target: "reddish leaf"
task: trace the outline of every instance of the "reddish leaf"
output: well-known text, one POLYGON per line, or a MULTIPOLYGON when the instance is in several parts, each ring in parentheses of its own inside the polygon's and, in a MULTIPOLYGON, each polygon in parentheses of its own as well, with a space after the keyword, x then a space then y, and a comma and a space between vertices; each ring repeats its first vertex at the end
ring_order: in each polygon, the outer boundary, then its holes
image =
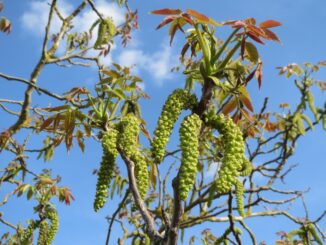
POLYGON ((283 25, 281 24, 283 23, 273 20, 267 20, 259 24, 259 27, 262 28, 271 28, 279 26, 283 25))
POLYGON ((249 32, 246 33, 250 38, 259 43, 264 44, 265 44, 256 34, 249 31, 249 32))
POLYGON ((152 11, 149 13, 153 14, 166 15, 177 15, 182 13, 183 12, 179 9, 174 9, 164 8, 166 9, 161 9, 152 11))
POLYGON ((245 28, 249 29, 249 31, 255 34, 257 35, 255 36, 258 36, 265 37, 265 33, 264 30, 263 30, 260 28, 253 25, 249 25, 245 28))
POLYGON ((67 109, 71 106, 67 105, 64 105, 60 106, 47 108, 43 108, 43 110, 48 112, 59 111, 66 109, 67 109))
POLYGON ((249 18, 248 18, 245 20, 243 21, 249 25, 256 25, 256 21, 255 18, 251 17, 249 18))
POLYGON ((262 64, 261 62, 258 66, 258 67, 255 74, 257 79, 259 88, 261 87, 262 81, 263 72, 262 69, 262 64))
POLYGON ((210 18, 209 18, 203 14, 200 13, 194 10, 188 9, 187 8, 187 13, 192 16, 197 20, 203 23, 208 23, 210 22, 210 18))
POLYGON ((237 21, 233 23, 232 26, 234 28, 241 28, 246 26, 246 23, 242 21, 237 21))
POLYGON ((252 119, 249 114, 247 110, 243 109, 240 109, 242 115, 250 122, 252 122, 252 119))
POLYGON ((223 107, 222 112, 222 113, 226 115, 233 111, 236 108, 237 104, 237 99, 235 98, 233 98, 230 102, 223 107))
POLYGON ((246 79, 246 83, 248 83, 251 79, 252 81, 252 79, 254 76, 256 72, 256 69, 254 70, 248 75, 246 79))
POLYGON ((230 20, 228 21, 222 22, 222 25, 232 25, 236 23, 238 21, 234 20, 230 20))
POLYGON ((244 56, 246 44, 246 41, 244 40, 246 40, 244 36, 241 41, 241 53, 240 51, 241 55, 241 59, 244 60, 244 56))
POLYGON ((183 47, 181 53, 181 59, 183 60, 186 53, 190 46, 189 43, 186 43, 183 47))
POLYGON ((273 32, 267 29, 264 30, 266 35, 265 38, 268 39, 279 42, 280 44, 281 42, 277 35, 273 32))
POLYGON ((41 126, 39 130, 41 131, 48 127, 54 120, 54 117, 50 117, 44 121, 41 126))
POLYGON ((167 16, 167 17, 163 19, 163 21, 155 28, 158 29, 171 22, 177 18, 177 16, 167 16))
POLYGON ((186 13, 182 13, 182 15, 181 15, 184 20, 188 23, 192 25, 194 25, 193 20, 192 20, 190 15, 186 13))
POLYGON ((179 28, 179 26, 180 25, 177 24, 173 25, 173 26, 171 30, 170 47, 172 45, 173 39, 175 34, 179 28))
POLYGON ((247 97, 242 94, 240 97, 241 102, 252 112, 254 111, 253 107, 251 103, 250 98, 247 97))

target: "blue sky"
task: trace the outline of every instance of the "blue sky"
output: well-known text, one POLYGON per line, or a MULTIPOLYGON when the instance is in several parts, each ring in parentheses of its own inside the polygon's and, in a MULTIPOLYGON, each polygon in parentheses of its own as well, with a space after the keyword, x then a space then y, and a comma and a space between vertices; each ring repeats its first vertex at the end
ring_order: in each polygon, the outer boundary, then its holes
MULTIPOLYGON (((268 19, 276 19, 284 24, 275 30, 282 41, 282 45, 269 42, 264 46, 260 45, 259 49, 264 63, 264 77, 262 89, 258 90, 256 84, 251 84, 249 88, 255 107, 258 110, 265 96, 270 96, 270 110, 277 109, 279 103, 287 102, 294 103, 298 102, 298 94, 294 89, 292 80, 286 80, 278 76, 275 67, 294 62, 300 64, 306 61, 315 62, 326 59, 326 33, 325 29, 326 19, 326 2, 322 0, 309 1, 303 0, 283 0, 267 1, 263 0, 231 1, 207 0, 198 1, 192 0, 130 1, 131 9, 138 9, 140 29, 135 32, 133 41, 125 50, 117 45, 103 62, 107 65, 112 61, 127 65, 138 64, 133 71, 143 78, 145 91, 150 95, 151 101, 142 101, 143 116, 148 122, 149 130, 153 131, 163 103, 167 95, 176 87, 183 87, 183 75, 169 72, 177 63, 183 36, 179 34, 176 38, 173 46, 169 47, 166 27, 156 32, 155 28, 162 18, 148 14, 151 10, 168 7, 185 9, 190 8, 202 12, 218 21, 254 17, 259 22, 268 19)), ((112 213, 118 200, 109 201, 105 208, 97 214, 93 213, 92 205, 96 182, 96 178, 91 171, 97 167, 101 157, 101 150, 98 143, 88 139, 86 151, 83 155, 76 147, 68 155, 63 147, 59 147, 53 160, 46 164, 31 157, 30 162, 34 169, 52 168, 54 175, 58 174, 63 177, 62 184, 70 186, 76 199, 69 208, 62 204, 58 205, 61 226, 54 245, 76 244, 83 245, 104 244, 108 222, 103 217, 112 213)), ((27 0, 4 0, 5 8, 1 14, 7 17, 13 24, 11 35, 0 34, 0 72, 27 78, 39 58, 43 29, 48 7, 45 1, 27 0)), ((305 196, 312 219, 321 213, 326 206, 324 174, 326 170, 325 159, 326 135, 319 126, 313 132, 308 134, 298 144, 296 156, 290 159, 290 163, 301 163, 289 176, 286 183, 289 188, 305 189, 311 186, 311 191, 305 196)), ((39 81, 40 86, 50 89, 60 94, 75 86, 83 86, 91 88, 97 81, 96 70, 79 68, 68 69, 53 67, 49 67, 42 74, 39 81)), ((269 218, 247 221, 256 233, 258 242, 265 240, 268 244, 273 244, 276 231, 294 229, 294 225, 286 220, 279 218, 269 218)), ((10 205, 0 208, 0 212, 4 212, 7 219, 13 222, 22 222, 28 217, 33 216, 32 203, 13 198, 10 205)), ((0 79, 0 98, 21 100, 25 86, 0 79)), ((97 0, 100 11, 113 17, 117 24, 123 20, 123 13, 109 1, 97 0)), ((75 23, 76 30, 84 30, 95 18, 87 9, 75 23)), ((0 132, 14 122, 0 110, 0 132)), ((68 13, 78 1, 58 0, 59 6, 68 13)), ((34 94, 33 103, 44 107, 55 103, 34 94)), ((301 202, 296 202, 293 208, 295 215, 304 216, 301 202)), ((217 30, 216 34, 223 38, 230 31, 226 26, 217 30)), ((218 235, 221 230, 221 225, 209 224, 202 227, 209 227, 218 235)), ((316 90, 316 103, 325 101, 325 94, 316 90)), ((0 163, 6 163, 10 156, 0 153, 0 163)), ((325 68, 318 73, 318 78, 325 80, 326 74, 325 68)), ((41 145, 41 137, 33 140, 33 145, 41 145)), ((120 228, 116 223, 113 234, 118 233, 120 228)), ((5 193, 6 187, 0 190, 0 198, 5 193)), ((0 232, 8 228, 0 224, 0 232)), ((197 228, 191 232, 197 233, 197 228)))

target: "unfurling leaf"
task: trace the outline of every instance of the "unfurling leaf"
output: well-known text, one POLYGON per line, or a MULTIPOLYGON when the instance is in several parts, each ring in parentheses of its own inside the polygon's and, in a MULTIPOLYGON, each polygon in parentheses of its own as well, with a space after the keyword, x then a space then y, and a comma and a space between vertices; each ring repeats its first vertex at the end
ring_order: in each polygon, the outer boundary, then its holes
POLYGON ((273 20, 267 20, 259 24, 259 27, 262 28, 271 28, 279 26, 283 25, 281 24, 283 23, 273 20))
POLYGON ((259 54, 257 49, 255 45, 250 42, 246 42, 245 49, 246 58, 248 58, 248 60, 252 63, 256 64, 257 63, 259 58, 259 54))
POLYGON ((153 14, 166 15, 175 15, 180 14, 183 12, 179 9, 172 9, 166 8, 164 9, 154 10, 149 13, 153 14))

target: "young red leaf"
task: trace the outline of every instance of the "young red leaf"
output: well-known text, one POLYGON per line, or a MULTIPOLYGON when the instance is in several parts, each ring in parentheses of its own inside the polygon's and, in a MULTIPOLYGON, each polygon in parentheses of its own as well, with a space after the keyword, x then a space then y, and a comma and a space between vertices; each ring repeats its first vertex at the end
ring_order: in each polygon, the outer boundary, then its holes
POLYGON ((263 30, 260 28, 253 25, 249 25, 245 28, 249 29, 249 31, 253 33, 257 36, 265 37, 265 33, 264 30, 263 30))
POLYGON ((222 25, 232 25, 236 23, 238 21, 234 20, 230 20, 228 21, 222 22, 222 25))
POLYGON ((233 111, 236 108, 237 104, 237 99, 235 98, 233 98, 230 102, 223 107, 222 112, 222 113, 226 115, 233 111))
POLYGON ((251 99, 249 94, 247 90, 244 86, 241 86, 238 91, 240 92, 240 97, 239 97, 241 102, 252 112, 254 111, 253 107, 251 103, 251 99))
POLYGON ((252 119, 249 114, 247 110, 243 109, 240 109, 242 115, 250 122, 252 122, 252 119))
POLYGON ((246 26, 246 23, 242 21, 237 21, 232 24, 232 28, 241 28, 246 26))
POLYGON ((158 29, 171 22, 177 18, 177 16, 168 16, 164 18, 162 22, 160 22, 160 24, 155 28, 158 29))
POLYGON ((255 74, 258 82, 259 89, 260 89, 262 82, 263 71, 262 70, 262 63, 260 63, 257 69, 255 74))
POLYGON ((267 20, 259 24, 259 27, 262 28, 271 28, 279 26, 283 25, 281 24, 283 23, 273 20, 267 20))
POLYGON ((184 20, 191 25, 194 25, 193 20, 192 20, 190 15, 187 13, 182 13, 181 15, 184 20))
POLYGON ((256 21, 255 18, 251 17, 249 18, 248 18, 245 20, 243 21, 249 25, 256 25, 256 21))
POLYGON ((183 12, 179 9, 172 9, 166 8, 164 9, 154 10, 149 13, 153 14, 166 15, 177 15, 182 13, 183 12))
POLYGON ((266 37, 264 38, 279 42, 280 44, 281 42, 277 35, 273 32, 267 29, 264 30, 264 31, 266 35, 266 37))
POLYGON ((252 80, 252 79, 254 76, 256 72, 256 69, 254 70, 248 75, 246 79, 246 83, 247 83, 252 80))
POLYGON ((263 44, 265 44, 256 34, 251 32, 247 32, 246 34, 252 39, 257 42, 263 44))
POLYGON ((241 55, 241 59, 244 60, 244 56, 246 45, 246 41, 244 40, 246 40, 244 36, 241 41, 241 53, 240 51, 241 55))
POLYGON ((242 94, 240 97, 241 102, 252 112, 254 111, 253 107, 251 103, 250 98, 249 98, 242 94))
POLYGON ((196 11, 195 10, 187 9, 187 13, 193 17, 197 20, 203 23, 208 23, 210 22, 210 18, 209 18, 203 14, 196 11))

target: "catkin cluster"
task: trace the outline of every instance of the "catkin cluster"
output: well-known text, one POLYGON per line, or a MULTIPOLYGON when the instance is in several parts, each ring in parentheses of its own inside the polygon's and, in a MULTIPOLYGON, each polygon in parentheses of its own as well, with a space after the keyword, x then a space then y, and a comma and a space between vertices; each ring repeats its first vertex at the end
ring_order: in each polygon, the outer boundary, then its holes
POLYGON ((48 237, 48 233, 49 227, 48 229, 48 224, 47 220, 43 220, 40 222, 39 229, 39 234, 38 238, 37 245, 46 245, 47 243, 48 237))
POLYGON ((241 215, 243 215, 243 188, 242 184, 238 179, 239 176, 246 176, 250 174, 252 170, 252 166, 250 162, 246 159, 245 154, 245 146, 241 131, 237 125, 233 122, 231 118, 225 118, 223 114, 217 115, 212 112, 206 114, 205 119, 208 125, 218 130, 222 137, 224 144, 224 155, 222 159, 222 164, 218 174, 218 178, 215 183, 216 189, 218 193, 228 193, 235 184, 236 190, 238 206, 238 210, 241 215))
POLYGON ((113 176, 115 164, 115 160, 118 154, 116 146, 118 131, 114 129, 110 129, 103 135, 102 142, 102 146, 103 152, 101 164, 98 174, 98 178, 96 187, 96 191, 94 203, 94 210, 97 211, 104 206, 107 196, 108 198, 108 193, 107 193, 111 180, 113 176))
POLYGON ((51 244, 54 239, 59 227, 59 221, 57 212, 53 210, 52 210, 47 213, 47 217, 51 222, 51 224, 48 231, 46 243, 45 245, 51 245, 51 244))
POLYGON ((199 153, 198 148, 198 137, 200 130, 202 122, 197 114, 193 114, 186 117, 185 118, 182 123, 179 131, 180 139, 180 145, 182 152, 181 164, 179 174, 179 191, 181 200, 185 200, 187 197, 190 190, 194 184, 196 177, 198 157, 199 153))
POLYGON ((23 236, 22 234, 21 244, 24 245, 30 244, 30 239, 33 235, 33 233, 36 227, 36 225, 34 221, 31 221, 28 226, 24 231, 23 236))
POLYGON ((154 137, 151 143, 151 150, 155 163, 160 163, 163 159, 165 151, 165 148, 167 144, 173 129, 174 125, 178 119, 179 115, 180 115, 182 110, 191 109, 195 105, 197 100, 195 95, 191 94, 187 91, 182 89, 176 89, 167 99, 164 105, 160 116, 158 120, 157 126, 154 132, 154 137))
POLYGON ((148 188, 149 184, 149 180, 147 164, 146 158, 140 153, 138 146, 138 137, 140 129, 139 126, 140 123, 138 118, 134 114, 129 114, 122 118, 118 128, 120 133, 118 139, 119 145, 121 146, 122 150, 128 158, 134 162, 135 166, 135 175, 139 192, 142 198, 144 199, 146 195, 148 188))
POLYGON ((237 202, 237 206, 239 214, 242 216, 244 216, 244 199, 243 194, 244 196, 244 190, 243 183, 238 179, 237 178, 235 185, 235 190, 237 202))
POLYGON ((97 39, 94 45, 94 48, 97 49, 101 49, 103 45, 106 45, 115 35, 117 31, 117 29, 112 19, 111 18, 107 18, 102 20, 101 21, 98 28, 98 34, 97 39))

